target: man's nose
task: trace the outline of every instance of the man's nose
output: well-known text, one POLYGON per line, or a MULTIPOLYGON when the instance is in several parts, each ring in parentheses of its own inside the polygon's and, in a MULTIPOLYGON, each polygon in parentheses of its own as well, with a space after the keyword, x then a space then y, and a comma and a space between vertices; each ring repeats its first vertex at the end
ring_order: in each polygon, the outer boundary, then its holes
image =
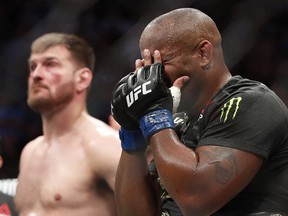
POLYGON ((38 65, 31 73, 33 79, 41 79, 43 76, 43 67, 42 69, 41 65, 38 65))

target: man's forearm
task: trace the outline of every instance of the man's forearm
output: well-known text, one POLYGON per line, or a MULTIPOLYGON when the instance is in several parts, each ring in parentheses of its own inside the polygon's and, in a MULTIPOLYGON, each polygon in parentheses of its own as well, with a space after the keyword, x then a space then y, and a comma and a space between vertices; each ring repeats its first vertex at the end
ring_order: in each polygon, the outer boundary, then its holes
POLYGON ((117 172, 116 181, 116 199, 119 215, 124 216, 142 216, 155 216, 159 210, 159 202, 156 196, 155 188, 153 184, 153 181, 148 171, 147 159, 146 158, 144 152, 138 153, 128 153, 123 150, 121 157, 118 168, 117 172))

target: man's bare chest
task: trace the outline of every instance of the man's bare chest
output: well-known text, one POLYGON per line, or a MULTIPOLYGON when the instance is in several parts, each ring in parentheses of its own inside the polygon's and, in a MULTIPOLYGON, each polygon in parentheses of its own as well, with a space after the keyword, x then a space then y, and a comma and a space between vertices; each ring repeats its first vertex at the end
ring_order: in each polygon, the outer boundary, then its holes
POLYGON ((19 179, 21 180, 19 190, 25 192, 22 194, 32 194, 31 199, 39 200, 46 205, 58 205, 62 203, 66 205, 70 203, 77 204, 81 196, 83 200, 88 194, 92 193, 93 186, 95 178, 90 164, 83 149, 77 148, 79 149, 58 147, 54 148, 39 149, 31 154, 30 161, 24 161, 19 179))

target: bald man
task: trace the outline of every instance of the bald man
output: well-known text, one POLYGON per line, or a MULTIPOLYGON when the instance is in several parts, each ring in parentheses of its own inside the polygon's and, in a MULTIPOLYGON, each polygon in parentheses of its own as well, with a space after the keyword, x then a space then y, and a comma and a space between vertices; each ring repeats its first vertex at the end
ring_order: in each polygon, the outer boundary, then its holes
POLYGON ((142 58, 135 61, 136 70, 125 77, 116 85, 112 100, 113 115, 121 126, 122 153, 116 177, 116 197, 118 209, 121 215, 141 216, 170 215, 202 216, 207 215, 269 215, 273 213, 288 214, 288 110, 276 94, 262 83, 231 75, 225 63, 221 45, 221 36, 213 20, 201 11, 191 8, 180 8, 159 16, 147 25, 140 38, 140 47, 142 58), (181 117, 173 121, 172 110, 173 102, 169 88, 171 84, 182 89, 181 103, 178 111, 186 111, 188 118, 181 117), (148 144, 154 161, 149 171, 144 153, 148 144), (138 88, 143 90, 127 105, 125 100, 135 96, 138 88), (179 119, 183 122, 179 129, 179 119), (131 136, 138 139, 127 140, 131 136), (143 137, 136 133, 142 131, 143 137), (163 76, 169 79, 166 83, 163 76))

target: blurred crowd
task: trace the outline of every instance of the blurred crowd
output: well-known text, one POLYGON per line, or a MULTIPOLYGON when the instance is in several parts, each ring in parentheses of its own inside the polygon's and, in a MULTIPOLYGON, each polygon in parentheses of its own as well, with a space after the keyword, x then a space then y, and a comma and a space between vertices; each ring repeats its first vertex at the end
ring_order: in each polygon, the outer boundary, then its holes
POLYGON ((225 57, 232 74, 242 76, 260 81, 272 88, 288 106, 288 5, 287 1, 252 0, 248 1, 224 0, 208 0, 204 1, 198 0, 148 0, 144 1, 120 0, 0 0, 0 84, 1 88, 0 95, 0 134, 4 141, 3 148, 4 166, 1 172, 1 178, 15 178, 18 174, 19 157, 22 149, 30 140, 41 134, 41 124, 39 115, 32 112, 26 104, 27 75, 28 71, 27 62, 31 41, 40 35, 47 32, 63 32, 74 33, 89 41, 95 50, 97 60, 93 85, 88 100, 88 107, 91 114, 107 122, 110 110, 110 98, 114 84, 125 74, 133 70, 134 60, 139 57, 138 40, 143 27, 153 18, 162 13, 171 9, 183 7, 195 7, 206 13, 214 19, 222 34, 225 57))

